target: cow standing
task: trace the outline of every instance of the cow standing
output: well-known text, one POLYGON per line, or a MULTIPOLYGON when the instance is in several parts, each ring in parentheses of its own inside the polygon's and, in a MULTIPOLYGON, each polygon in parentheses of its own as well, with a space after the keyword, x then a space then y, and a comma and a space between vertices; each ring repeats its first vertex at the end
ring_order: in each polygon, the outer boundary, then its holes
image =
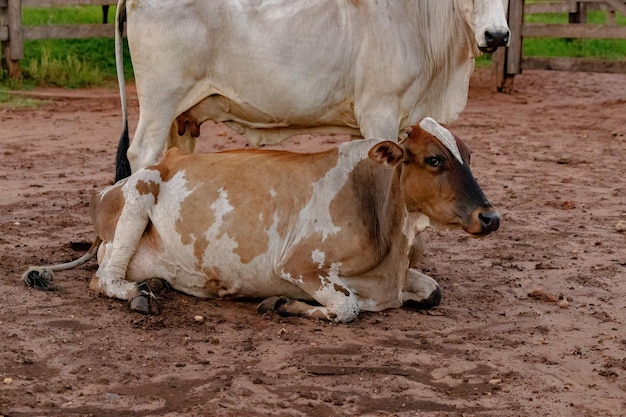
POLYGON ((121 96, 124 128, 118 151, 117 181, 140 168, 154 164, 165 147, 176 146, 189 153, 193 152, 201 123, 208 119, 224 123, 257 145, 274 144, 290 136, 303 133, 337 133, 366 138, 397 138, 399 131, 429 116, 443 123, 453 122, 466 104, 470 76, 479 50, 491 52, 508 43, 509 33, 502 0, 120 0, 116 12, 116 59, 121 96), (127 153, 129 141, 122 61, 122 30, 126 19, 129 48, 133 63, 140 110, 139 123, 127 153))
MULTIPOLYGON (((499 216, 484 195, 469 169, 469 148, 433 119, 425 118, 400 143, 379 139, 349 142, 317 154, 300 154, 281 151, 243 150, 191 156, 173 148, 160 163, 143 169, 101 192, 92 198, 92 216, 98 238, 89 254, 98 254, 99 267, 89 288, 108 296, 131 301, 131 308, 147 314, 151 309, 147 283, 155 277, 166 281, 176 290, 203 298, 267 298, 259 307, 260 311, 273 311, 345 323, 355 320, 360 310, 375 311, 406 305, 424 309, 439 304, 440 291, 436 281, 414 269, 423 251, 419 233, 431 224, 449 228, 460 228, 478 237, 499 229, 499 216)), ((68 264, 45 269, 35 268, 24 273, 25 282, 45 285, 53 270, 64 269, 68 264)))

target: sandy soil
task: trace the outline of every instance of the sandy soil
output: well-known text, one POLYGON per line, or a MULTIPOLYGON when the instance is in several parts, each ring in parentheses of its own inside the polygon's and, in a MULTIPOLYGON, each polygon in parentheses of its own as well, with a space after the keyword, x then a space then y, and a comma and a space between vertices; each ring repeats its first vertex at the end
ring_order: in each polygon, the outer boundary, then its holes
MULTIPOLYGON (((57 292, 41 292, 24 287, 19 276, 28 265, 66 261, 76 258, 88 247, 93 234, 87 211, 88 197, 112 181, 114 152, 121 124, 115 90, 61 91, 43 90, 52 100, 36 109, 0 110, 0 289, 0 416, 464 416, 626 416, 626 235, 616 230, 626 222, 626 76, 530 71, 516 78, 514 95, 490 94, 486 72, 475 74, 467 109, 452 129, 473 148, 473 172, 503 217, 500 231, 482 240, 468 238, 461 232, 430 232, 423 269, 440 281, 444 296, 440 307, 426 313, 399 309, 376 313, 362 313, 352 325, 335 325, 306 319, 256 315, 255 302, 204 301, 173 292, 164 296, 161 315, 145 317, 130 312, 126 303, 93 295, 87 288, 96 263, 56 275, 57 292), (527 295, 536 290, 564 297, 561 303, 527 295)), ((245 142, 223 126, 206 124, 198 147, 202 151, 245 146, 245 142)), ((334 145, 341 137, 291 139, 284 147, 307 150, 334 145)), ((131 102, 133 124, 137 118, 136 100, 131 102)))

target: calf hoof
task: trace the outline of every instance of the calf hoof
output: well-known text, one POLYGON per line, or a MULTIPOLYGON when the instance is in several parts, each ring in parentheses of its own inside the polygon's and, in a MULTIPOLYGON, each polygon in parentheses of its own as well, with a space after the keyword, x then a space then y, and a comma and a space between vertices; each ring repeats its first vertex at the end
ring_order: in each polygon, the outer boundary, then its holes
POLYGON ((53 278, 53 273, 50 269, 43 267, 29 267, 27 271, 22 275, 22 279, 27 286, 40 290, 45 291, 51 290, 54 288, 50 284, 53 278))
POLYGON ((257 312, 260 314, 268 314, 279 310, 280 307, 290 302, 289 298, 282 296, 274 296, 267 298, 260 303, 257 307, 257 312))
POLYGON ((141 294, 132 299, 130 302, 130 309, 141 314, 147 315, 151 313, 150 310, 150 300, 149 295, 141 294))
MULTIPOLYGON (((158 304, 152 290, 152 285, 149 286, 147 282, 144 282, 137 285, 137 295, 130 300, 130 308, 134 311, 146 315, 158 315, 160 312, 158 304)), ((161 291, 165 289, 165 287, 160 287, 156 290, 161 291)))
POLYGON ((404 301, 403 306, 410 309, 419 310, 428 310, 437 306, 440 304, 442 298, 442 294, 439 286, 437 286, 435 290, 431 293, 429 297, 418 301, 414 300, 408 300, 404 301))

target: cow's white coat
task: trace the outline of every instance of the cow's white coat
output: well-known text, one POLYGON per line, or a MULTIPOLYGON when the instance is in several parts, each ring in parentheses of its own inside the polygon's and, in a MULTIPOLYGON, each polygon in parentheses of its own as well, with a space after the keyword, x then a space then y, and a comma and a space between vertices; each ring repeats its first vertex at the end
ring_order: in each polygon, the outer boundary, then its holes
MULTIPOLYGON (((297 133, 347 133, 358 137, 396 139, 400 130, 428 116, 445 123, 453 122, 466 105, 469 80, 478 46, 486 46, 485 31, 508 31, 502 0, 211 0, 120 0, 117 11, 127 10, 128 39, 135 75, 140 111, 140 119, 128 153, 133 172, 155 162, 166 144, 175 145, 188 152, 193 151, 196 142, 189 132, 179 138, 176 117, 183 116, 197 124, 207 119, 222 121, 258 145, 272 144, 297 133)), ((125 115, 125 96, 122 72, 118 72, 125 115)), ((117 36, 116 55, 121 59, 121 35, 117 36)))

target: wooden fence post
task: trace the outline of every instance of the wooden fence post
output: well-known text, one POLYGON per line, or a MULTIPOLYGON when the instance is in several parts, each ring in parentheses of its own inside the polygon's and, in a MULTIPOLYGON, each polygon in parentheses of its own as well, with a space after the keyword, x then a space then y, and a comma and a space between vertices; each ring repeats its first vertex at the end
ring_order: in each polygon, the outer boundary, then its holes
POLYGON ((9 0, 6 3, 6 8, 2 8, 3 13, 0 14, 0 28, 4 27, 8 28, 6 35, 2 37, 2 51, 4 58, 4 65, 11 79, 21 79, 21 73, 19 65, 19 60, 23 58, 23 44, 21 20, 21 0, 9 0))
POLYGON ((515 75, 521 73, 522 45, 522 29, 524 17, 524 0, 509 0, 508 11, 508 23, 511 34, 510 45, 502 51, 498 50, 493 57, 492 82, 491 89, 495 92, 511 93, 513 89, 513 80, 515 75))

